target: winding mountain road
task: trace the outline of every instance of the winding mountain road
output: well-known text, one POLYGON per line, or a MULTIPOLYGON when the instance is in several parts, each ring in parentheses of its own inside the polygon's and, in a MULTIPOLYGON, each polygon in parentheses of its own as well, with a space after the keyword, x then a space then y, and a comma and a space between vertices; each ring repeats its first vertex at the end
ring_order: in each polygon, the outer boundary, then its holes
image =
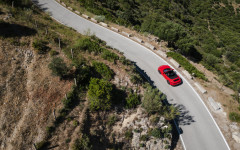
POLYGON ((54 0, 32 0, 37 4, 45 11, 50 13, 51 17, 52 17, 59 22, 65 25, 73 28, 79 32, 82 33, 86 32, 89 28, 92 33, 93 33, 99 38, 107 42, 107 45, 122 51, 127 58, 135 62, 137 66, 144 70, 158 88, 167 95, 167 97, 170 101, 170 103, 174 103, 180 108, 181 112, 181 116, 179 121, 179 125, 183 132, 180 136, 184 146, 184 149, 191 150, 226 150, 230 149, 225 139, 220 130, 204 103, 199 96, 187 81, 183 77, 183 84, 179 86, 175 87, 168 85, 165 79, 159 74, 157 70, 158 66, 168 64, 164 60, 146 48, 135 42, 119 34, 112 31, 87 20, 81 17, 65 8, 54 0))

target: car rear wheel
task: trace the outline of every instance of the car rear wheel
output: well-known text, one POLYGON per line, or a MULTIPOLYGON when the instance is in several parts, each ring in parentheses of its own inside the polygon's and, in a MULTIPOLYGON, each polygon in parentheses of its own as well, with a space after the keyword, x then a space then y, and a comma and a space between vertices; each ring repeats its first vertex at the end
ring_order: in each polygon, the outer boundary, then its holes
POLYGON ((167 82, 170 86, 170 83, 167 79, 167 82))
POLYGON ((161 74, 160 70, 157 71, 161 74))

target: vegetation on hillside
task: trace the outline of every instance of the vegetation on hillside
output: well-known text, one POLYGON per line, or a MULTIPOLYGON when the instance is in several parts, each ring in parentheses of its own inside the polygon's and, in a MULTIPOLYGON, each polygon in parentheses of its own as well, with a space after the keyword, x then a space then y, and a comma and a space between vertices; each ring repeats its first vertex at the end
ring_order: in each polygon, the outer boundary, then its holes
MULTIPOLYGON (((104 42, 94 36, 86 36, 78 34, 73 30, 55 22, 46 14, 32 4, 30 0, 17 1, 12 8, 10 1, 0 0, 0 3, 4 5, 4 9, 8 9, 12 16, 9 22, 7 21, 1 21, 0 26, 5 28, 12 27, 11 24, 15 24, 21 27, 29 29, 24 31, 33 31, 23 43, 21 37, 25 38, 26 33, 20 35, 9 34, 0 32, 1 39, 8 40, 12 44, 23 45, 37 52, 33 54, 39 55, 39 59, 45 59, 49 61, 48 67, 55 79, 59 77, 59 78, 69 83, 69 81, 74 82, 69 92, 62 99, 61 108, 57 107, 53 108, 48 108, 51 116, 53 111, 54 120, 51 121, 46 128, 46 136, 43 136, 43 140, 36 144, 38 149, 43 149, 52 144, 51 143, 52 137, 56 135, 58 130, 62 124, 71 121, 70 115, 74 109, 78 107, 80 111, 85 105, 86 100, 89 104, 90 113, 99 113, 103 112, 110 113, 114 111, 113 106, 122 109, 132 109, 137 107, 142 101, 142 97, 140 91, 144 91, 143 85, 145 81, 140 74, 136 71, 136 67, 120 53, 106 46, 104 42), (122 67, 122 69, 128 74, 130 81, 128 81, 134 89, 135 91, 113 84, 115 73, 113 69, 115 64, 122 67)), ((92 145, 90 144, 95 136, 89 133, 85 134, 86 131, 81 131, 81 134, 74 144, 74 149, 91 149, 92 145)), ((154 107, 156 112, 161 116, 171 112, 169 106, 163 104, 162 99, 160 100, 156 103, 162 107, 158 110, 153 106, 148 106, 151 101, 145 100, 144 104, 150 109, 154 107)), ((111 117, 108 125, 112 126, 117 119, 117 117, 111 117)), ((80 123, 74 119, 71 124, 76 128, 80 123)), ((170 116, 175 116, 167 119, 168 121, 176 117, 175 112, 170 116)), ((148 89, 149 93, 153 93, 154 89, 148 89)), ((66 143, 69 143, 69 139, 66 139, 66 143)), ((86 105, 87 111, 88 105, 86 105)))
POLYGON ((168 47, 173 47, 177 52, 195 61, 201 62, 206 68, 215 72, 221 76, 220 79, 224 85, 228 86, 235 90, 240 90, 235 88, 240 83, 240 61, 239 57, 240 53, 240 30, 239 26, 240 22, 240 13, 239 8, 236 9, 233 7, 240 3, 238 0, 209 0, 205 1, 193 0, 160 0, 156 1, 144 0, 103 0, 100 2, 96 0, 78 0, 79 4, 89 11, 97 15, 105 16, 106 19, 115 23, 127 26, 132 26, 137 30, 141 32, 147 32, 156 35, 162 40, 168 41, 168 47))
MULTIPOLYGON (((240 103, 240 51, 240 30, 239 26, 240 22, 240 15, 239 0, 208 0, 204 1, 194 0, 156 0, 152 1, 148 0, 102 0, 101 2, 96 0, 78 0, 73 3, 78 3, 80 8, 92 13, 109 21, 132 28, 142 33, 149 33, 159 37, 160 40, 166 40, 173 51, 167 54, 175 59, 187 70, 192 74, 204 80, 207 80, 205 76, 189 63, 185 58, 203 64, 206 68, 218 74, 218 80, 224 85, 229 87, 236 92, 233 96, 236 101, 240 103)), ((229 119, 234 120, 232 116, 229 119)))

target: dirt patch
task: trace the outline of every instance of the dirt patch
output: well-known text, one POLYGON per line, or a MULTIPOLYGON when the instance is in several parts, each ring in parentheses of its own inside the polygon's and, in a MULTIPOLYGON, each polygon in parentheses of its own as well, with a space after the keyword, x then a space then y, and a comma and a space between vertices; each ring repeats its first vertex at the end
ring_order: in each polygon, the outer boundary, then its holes
POLYGON ((6 42, 0 41, 0 54, 1 58, 0 69, 1 78, 0 85, 1 91, 0 96, 1 100, 0 105, 0 130, 0 145, 1 149, 13 149, 17 147, 20 149, 27 149, 32 148, 32 144, 39 141, 44 137, 44 133, 46 129, 46 125, 52 118, 52 112, 54 108, 60 105, 61 99, 70 88, 72 83, 67 81, 59 81, 58 77, 53 77, 47 66, 50 61, 50 57, 47 55, 38 55, 28 47, 19 47, 13 46, 6 42))

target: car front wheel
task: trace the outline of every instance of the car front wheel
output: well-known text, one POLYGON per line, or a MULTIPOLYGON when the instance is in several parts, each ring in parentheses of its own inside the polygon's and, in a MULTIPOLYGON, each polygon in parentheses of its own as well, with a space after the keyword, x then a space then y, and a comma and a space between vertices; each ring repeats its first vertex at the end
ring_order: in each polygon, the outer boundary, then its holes
POLYGON ((170 86, 170 83, 167 79, 167 82, 170 86))
POLYGON ((157 71, 161 74, 160 70, 157 71))

